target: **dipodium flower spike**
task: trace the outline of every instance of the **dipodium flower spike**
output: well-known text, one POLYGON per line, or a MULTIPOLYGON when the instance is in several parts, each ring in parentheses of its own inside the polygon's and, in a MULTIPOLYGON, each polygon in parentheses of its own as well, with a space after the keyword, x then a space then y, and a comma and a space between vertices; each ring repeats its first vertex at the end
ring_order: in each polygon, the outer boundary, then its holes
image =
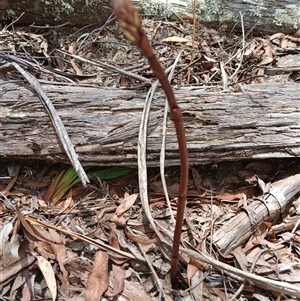
POLYGON ((177 214, 176 221, 173 244, 171 267, 171 279, 173 288, 177 288, 178 284, 178 271, 179 261, 178 257, 180 241, 186 201, 188 178, 188 154, 181 110, 177 104, 174 94, 163 68, 154 54, 153 49, 148 39, 146 34, 142 28, 142 23, 138 13, 134 7, 130 0, 111 0, 111 5, 115 13, 115 15, 123 29, 126 37, 135 45, 139 47, 147 58, 156 77, 160 82, 165 93, 170 107, 171 117, 174 123, 178 141, 180 157, 180 184, 178 198, 177 214))

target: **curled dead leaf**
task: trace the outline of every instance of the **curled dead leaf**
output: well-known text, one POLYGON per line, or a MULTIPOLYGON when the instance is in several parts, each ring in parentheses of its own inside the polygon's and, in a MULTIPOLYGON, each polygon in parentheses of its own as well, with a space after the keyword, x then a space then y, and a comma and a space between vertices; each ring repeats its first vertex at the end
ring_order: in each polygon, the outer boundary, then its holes
POLYGON ((109 282, 108 269, 108 253, 103 251, 97 251, 95 257, 94 265, 92 270, 87 280, 85 294, 85 301, 96 301, 100 300, 105 291, 107 290, 109 282))
POLYGON ((189 39, 183 38, 177 36, 174 36, 166 38, 162 40, 161 41, 161 42, 170 43, 181 43, 185 44, 189 42, 189 39))

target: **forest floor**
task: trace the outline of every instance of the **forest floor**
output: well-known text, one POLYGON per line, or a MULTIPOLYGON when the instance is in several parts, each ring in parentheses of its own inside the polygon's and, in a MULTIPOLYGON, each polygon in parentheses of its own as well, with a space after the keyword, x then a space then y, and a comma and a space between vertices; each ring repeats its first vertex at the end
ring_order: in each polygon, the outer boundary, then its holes
MULTIPOLYGON (((182 236, 179 273, 180 277, 178 290, 172 290, 170 279, 171 246, 159 239, 142 207, 139 195, 139 170, 116 166, 107 168, 92 167, 87 170, 92 182, 84 187, 69 166, 46 162, 0 161, 0 300, 119 300, 182 300, 186 301, 211 300, 300 300, 300 207, 300 158, 271 158, 263 160, 247 160, 232 162, 221 162, 190 167, 187 204, 182 236), (253 210, 252 204, 258 204, 253 210)), ((269 36, 256 34, 252 31, 242 33, 238 30, 229 32, 223 28, 209 29, 196 21, 194 35, 192 18, 185 17, 171 22, 145 18, 143 24, 157 56, 164 67, 169 68, 180 53, 171 82, 173 87, 192 86, 213 90, 237 90, 240 84, 275 82, 300 82, 300 33, 291 36, 280 33, 269 36)), ((101 28, 72 29, 63 27, 18 27, 11 25, 1 30, 1 61, 8 54, 30 63, 26 69, 41 82, 70 83, 100 87, 114 86, 129 89, 146 89, 143 83, 130 75, 135 74, 148 79, 154 79, 150 66, 139 50, 126 40, 119 25, 110 21, 101 28), (102 62, 102 67, 92 62, 102 62), (114 68, 103 67, 103 63, 114 68)), ((179 166, 167 167, 163 177, 158 168, 149 168, 147 172, 148 202, 151 214, 160 232, 169 241, 174 231, 179 183, 179 166), (167 184, 167 195, 161 185, 164 178, 167 184)), ((7 80, 20 80, 18 72, 10 70, 1 76, 7 80)))

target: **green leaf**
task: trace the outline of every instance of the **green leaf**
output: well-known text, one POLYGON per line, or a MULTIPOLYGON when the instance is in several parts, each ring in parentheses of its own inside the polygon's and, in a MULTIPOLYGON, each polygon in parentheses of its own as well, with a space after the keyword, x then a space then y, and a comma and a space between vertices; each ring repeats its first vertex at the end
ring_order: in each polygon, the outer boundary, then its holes
MULTIPOLYGON (((58 203, 63 196, 76 184, 81 181, 80 180, 76 172, 72 166, 68 169, 64 170, 60 172, 57 176, 52 182, 44 194, 43 199, 46 201, 50 200, 54 204, 58 203)), ((90 180, 98 177, 102 180, 107 180, 120 177, 135 170, 127 167, 112 167, 110 168, 103 168, 97 171, 91 172, 87 174, 90 180)), ((90 169, 93 167, 85 167, 85 171, 90 169)))
POLYGON ((120 177, 131 172, 135 170, 136 169, 125 167, 111 167, 113 168, 108 168, 102 169, 98 171, 92 172, 88 174, 89 179, 93 179, 97 177, 98 177, 102 180, 107 180, 120 177))

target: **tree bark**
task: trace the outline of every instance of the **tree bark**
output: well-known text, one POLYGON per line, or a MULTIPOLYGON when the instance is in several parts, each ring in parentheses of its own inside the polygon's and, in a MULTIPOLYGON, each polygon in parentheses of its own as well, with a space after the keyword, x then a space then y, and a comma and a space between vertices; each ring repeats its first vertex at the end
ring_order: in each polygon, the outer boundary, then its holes
POLYGON ((239 246, 246 242, 253 233, 257 230, 259 225, 263 222, 270 222, 274 224, 281 219, 284 214, 291 205, 293 201, 293 197, 300 191, 300 174, 294 175, 274 183, 270 186, 269 191, 266 191, 262 196, 248 200, 248 205, 243 207, 239 213, 220 227, 213 235, 211 239, 214 245, 222 255, 227 255, 239 246))
MULTIPOLYGON (((183 88, 174 92, 183 111, 184 121, 188 143, 190 164, 194 164, 254 158, 296 157, 300 155, 300 121, 299 84, 268 84, 243 86, 244 93, 221 93, 183 88)), ((81 162, 85 165, 119 165, 136 166, 137 158, 137 140, 141 115, 145 100, 146 92, 108 88, 98 88, 74 86, 42 85, 45 91, 61 117, 81 162)), ((69 162, 57 137, 48 115, 35 92, 29 87, 17 82, 4 81, 0 79, 0 160, 44 160, 52 162, 69 162)), ((161 146, 161 131, 165 97, 162 91, 158 91, 152 103, 148 133, 147 157, 149 166, 158 166, 161 146)), ((173 123, 169 120, 167 126, 166 165, 179 165, 178 147, 173 123)))
MULTIPOLYGON (((281 31, 285 33, 293 33, 300 28, 300 4, 298 0, 283 0, 279 1, 267 0, 262 1, 252 0, 198 0, 196 9, 198 21, 207 26, 216 26, 225 25, 230 29, 235 23, 240 21, 240 11, 244 16, 243 20, 246 30, 250 30, 253 28, 257 31, 267 32, 271 33, 281 31)), ((19 21, 19 24, 28 25, 32 24, 43 25, 48 24, 53 25, 57 25, 69 22, 69 26, 84 26, 88 24, 93 24, 96 26, 103 24, 111 13, 108 3, 109 0, 79 0, 75 1, 71 0, 43 1, 33 0, 14 1, 0 0, 0 21, 7 24, 15 20, 24 12, 26 12, 19 21)), ((192 5, 193 1, 179 0, 132 0, 134 4, 140 7, 142 12, 148 15, 159 15, 161 18, 191 14, 193 10, 192 5)), ((237 27, 241 27, 238 23, 237 27)))

